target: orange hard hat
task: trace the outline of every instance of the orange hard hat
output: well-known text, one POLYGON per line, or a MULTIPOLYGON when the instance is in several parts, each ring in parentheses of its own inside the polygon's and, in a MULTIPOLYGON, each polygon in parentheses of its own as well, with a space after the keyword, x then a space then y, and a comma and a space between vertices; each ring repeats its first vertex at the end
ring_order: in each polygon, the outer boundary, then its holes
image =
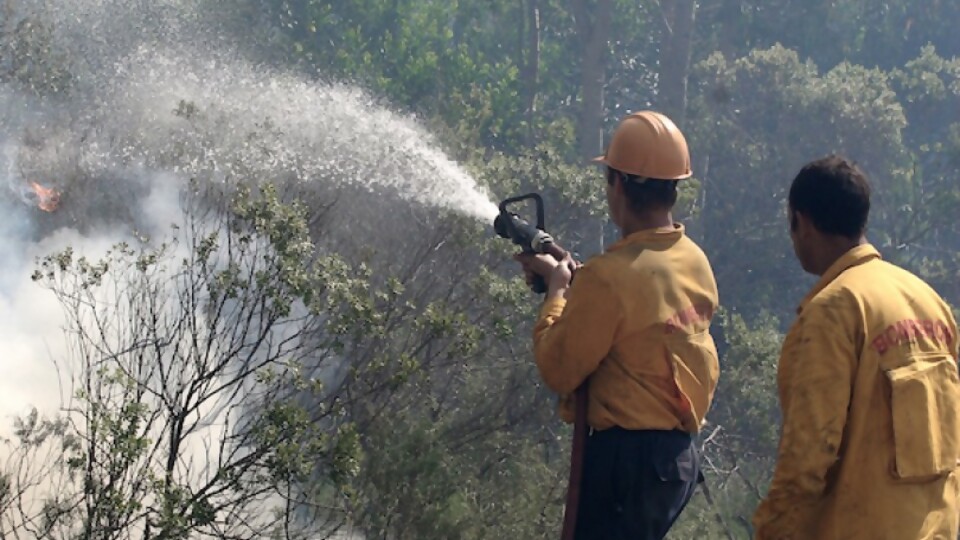
POLYGON ((615 132, 605 154, 592 160, 625 173, 642 177, 665 180, 678 180, 690 177, 692 173, 689 152, 685 137, 673 121, 663 114, 652 111, 640 111, 629 115, 622 120, 615 132))

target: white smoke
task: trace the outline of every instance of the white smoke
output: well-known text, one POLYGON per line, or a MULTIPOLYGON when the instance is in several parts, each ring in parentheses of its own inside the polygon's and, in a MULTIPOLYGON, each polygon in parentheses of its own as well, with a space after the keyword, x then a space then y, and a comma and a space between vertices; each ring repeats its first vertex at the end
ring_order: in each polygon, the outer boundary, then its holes
MULTIPOLYGON (((6 197, 0 197, 0 250, 9 256, 0 258, 0 339, 5 346, 0 368, 0 436, 10 438, 13 417, 22 416, 35 407, 43 417, 52 417, 61 412, 75 388, 71 387, 71 377, 77 375, 76 366, 69 364, 72 353, 68 346, 72 339, 64 331, 72 326, 65 316, 64 308, 53 294, 31 278, 40 258, 69 248, 95 262, 118 242, 134 242, 136 238, 132 229, 124 228, 95 227, 82 232, 70 227, 61 227, 44 234, 45 222, 55 218, 34 207, 30 207, 8 192, 6 197)), ((154 188, 138 205, 141 221, 150 226, 142 232, 162 237, 169 232, 170 217, 179 214, 177 185, 166 175, 158 174, 150 181, 154 188)), ((17 184, 4 173, 3 184, 17 184)))
POLYGON ((210 12, 223 13, 223 5, 183 0, 69 0, 54 6, 46 0, 24 0, 27 12, 43 12, 51 21, 53 43, 66 51, 73 89, 64 108, 70 120, 60 127, 70 129, 87 168, 141 164, 191 175, 216 169, 226 175, 276 180, 280 176, 330 184, 353 184, 434 207, 447 209, 489 222, 496 216, 497 209, 474 179, 440 150, 439 142, 412 117, 396 114, 356 87, 314 81, 242 58, 233 39, 221 32, 210 12))
MULTIPOLYGON (((71 404, 73 393, 80 389, 83 364, 69 345, 77 339, 63 329, 76 327, 79 322, 64 317, 64 308, 51 293, 30 279, 34 258, 70 248, 94 262, 118 242, 137 243, 132 230, 98 228, 84 232, 62 227, 37 242, 29 240, 36 227, 35 219, 49 217, 37 210, 8 200, 0 208, 4 216, 0 248, 20 256, 3 259, 0 275, 7 280, 0 283, 0 334, 4 343, 3 361, 0 365, 0 437, 13 441, 15 419, 27 417, 33 408, 45 419, 72 415, 65 407, 71 404)), ((221 441, 230 435, 228 413, 242 411, 238 396, 224 396, 203 404, 187 422, 198 422, 198 429, 187 437, 178 455, 177 480, 195 486, 205 485, 218 474, 217 464, 221 458, 221 441)), ((159 241, 172 238, 171 224, 184 215, 180 203, 183 180, 168 173, 147 174, 137 171, 123 171, 127 176, 142 175, 140 181, 149 186, 149 192, 137 202, 140 227, 138 232, 159 241)), ((62 477, 51 476, 48 483, 42 480, 50 465, 46 459, 15 461, 16 442, 9 446, 0 446, 0 472, 33 480, 38 483, 26 492, 22 502, 25 515, 38 514, 45 499, 60 495, 62 477)), ((124 349, 131 338, 112 326, 113 319, 108 317, 105 329, 92 325, 89 317, 85 317, 86 330, 95 336, 101 336, 105 347, 124 349)), ((157 293, 160 309, 175 318, 183 316, 175 299, 184 293, 172 282, 160 282, 161 289, 157 293)), ((125 303, 108 281, 102 292, 97 294, 100 306, 118 306, 122 316, 125 303)), ((177 244, 170 260, 173 264, 187 256, 187 244, 177 244)), ((148 435, 154 440, 164 440, 162 419, 148 435)), ((16 518, 4 514, 0 519, 0 530, 9 531, 8 527, 16 523, 16 518)), ((266 516, 270 508, 281 505, 281 500, 265 501, 262 513, 266 516)), ((37 452, 56 452, 56 441, 52 441, 37 452)), ((207 325, 202 314, 197 314, 196 322, 201 328, 207 325)), ((164 354, 157 362, 173 361, 164 354)), ((148 384, 157 385, 156 377, 152 377, 148 384)), ((192 336, 179 335, 185 342, 192 336)), ((208 328, 198 332, 216 332, 208 328)), ((130 538, 138 538, 141 531, 130 538)))
POLYGON ((0 364, 0 436, 10 438, 14 418, 29 413, 34 406, 45 416, 50 417, 59 411, 62 402, 60 389, 61 379, 54 362, 63 360, 66 355, 65 340, 62 331, 64 320, 62 310, 53 295, 45 294, 38 285, 30 280, 31 267, 22 263, 21 257, 27 260, 68 244, 81 245, 86 249, 95 248, 96 241, 66 231, 37 244, 28 244, 5 230, 0 238, 0 248, 5 253, 16 253, 16 257, 5 258, 9 262, 4 265, 0 290, 0 340, 3 344, 3 358, 0 364))
POLYGON ((20 17, 38 16, 53 29, 52 39, 64 52, 66 65, 75 75, 73 90, 61 101, 32 101, 9 84, 0 85, 0 172, 7 194, 0 207, 0 244, 6 255, 0 263, 0 317, 8 353, 3 362, 5 411, 24 411, 30 395, 44 411, 52 409, 51 398, 61 394, 50 360, 62 356, 62 316, 53 298, 28 279, 35 257, 68 246, 91 258, 136 230, 161 235, 178 213, 169 187, 193 177, 266 181, 294 179, 325 184, 353 184, 492 222, 498 210, 472 178, 438 149, 437 142, 412 118, 394 114, 357 88, 313 82, 243 61, 230 51, 214 50, 200 53, 190 47, 209 46, 218 38, 203 25, 198 9, 183 1, 75 0, 53 3, 42 0, 20 2, 20 17), (72 212, 70 221, 31 209, 27 182, 33 180, 63 191, 64 214, 72 212), (129 219, 112 222, 109 213, 122 208, 131 213, 129 219), (168 171, 146 181, 140 170, 168 171))
MULTIPOLYGON (((70 89, 46 100, 29 98, 13 83, 0 84, 0 193, 0 320, 4 351, 0 366, 0 435, 11 436, 11 418, 35 407, 48 418, 70 400, 71 376, 63 310, 52 294, 30 280, 34 259, 69 246, 94 261, 116 242, 132 239, 134 230, 161 239, 180 215, 178 190, 188 179, 299 182, 305 185, 360 187, 385 197, 396 197, 490 222, 498 210, 475 180, 440 150, 439 143, 412 117, 395 114, 358 89, 345 85, 323 84, 249 62, 222 44, 219 32, 210 29, 200 7, 208 3, 171 0, 24 0, 11 26, 31 15, 43 21, 66 69, 71 73, 70 89), (63 191, 62 208, 51 215, 38 210, 24 190, 30 180, 63 191)), ((198 445, 191 450, 197 460, 207 459, 216 449, 198 445)))

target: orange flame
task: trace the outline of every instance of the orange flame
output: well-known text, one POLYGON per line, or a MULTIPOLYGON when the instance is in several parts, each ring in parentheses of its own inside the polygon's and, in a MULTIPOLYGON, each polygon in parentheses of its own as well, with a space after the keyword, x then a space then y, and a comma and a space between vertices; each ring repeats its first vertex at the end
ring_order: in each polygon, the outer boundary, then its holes
POLYGON ((60 192, 54 189, 45 187, 31 180, 30 185, 38 200, 37 205, 41 210, 48 212, 52 212, 57 209, 60 201, 60 192))

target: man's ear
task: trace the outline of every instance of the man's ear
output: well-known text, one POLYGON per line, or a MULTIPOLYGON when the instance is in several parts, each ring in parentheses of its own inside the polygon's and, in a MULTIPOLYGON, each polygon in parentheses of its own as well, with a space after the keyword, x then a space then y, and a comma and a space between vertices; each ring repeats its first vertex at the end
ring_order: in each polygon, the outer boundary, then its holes
POLYGON ((619 195, 624 195, 624 175, 619 172, 613 172, 613 183, 612 187, 615 192, 619 195))
POLYGON ((792 212, 791 223, 792 229, 795 234, 806 235, 810 233, 814 227, 812 222, 809 217, 800 212, 794 211, 792 212))

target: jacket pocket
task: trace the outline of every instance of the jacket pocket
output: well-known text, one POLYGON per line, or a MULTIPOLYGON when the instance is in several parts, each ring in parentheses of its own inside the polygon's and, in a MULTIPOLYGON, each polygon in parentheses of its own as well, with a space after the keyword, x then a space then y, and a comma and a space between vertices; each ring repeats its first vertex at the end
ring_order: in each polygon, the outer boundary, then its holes
POLYGON ((948 473, 956 469, 960 453, 960 427, 958 415, 960 404, 960 380, 956 364, 948 354, 913 355, 910 364, 885 371, 891 387, 892 422, 895 448, 893 473, 896 478, 907 480, 931 479, 948 473))
POLYGON ((667 359, 676 385, 684 401, 682 422, 684 430, 692 433, 697 433, 704 418, 710 407, 719 377, 719 363, 715 345, 709 331, 695 334, 674 334, 665 340, 667 359))

